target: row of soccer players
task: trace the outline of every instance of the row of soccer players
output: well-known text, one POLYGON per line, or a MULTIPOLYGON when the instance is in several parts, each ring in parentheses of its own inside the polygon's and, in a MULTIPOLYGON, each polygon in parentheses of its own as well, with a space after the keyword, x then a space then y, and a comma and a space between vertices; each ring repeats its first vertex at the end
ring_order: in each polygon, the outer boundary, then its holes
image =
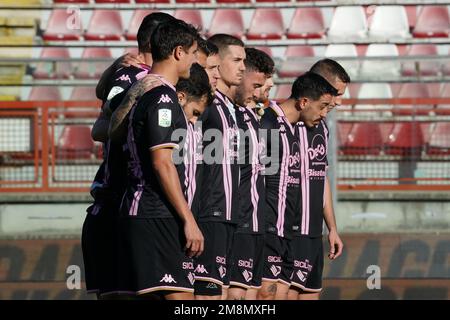
POLYGON ((89 208, 83 228, 82 241, 87 289, 103 297, 133 296, 172 299, 246 299, 293 299, 318 298, 322 287, 323 252, 322 243, 322 224, 326 222, 330 247, 329 258, 334 259, 341 254, 343 246, 337 232, 327 174, 328 129, 324 120, 328 112, 338 104, 350 80, 344 69, 333 60, 321 60, 293 83, 291 96, 279 105, 268 99, 270 89, 273 85, 274 62, 266 53, 253 48, 246 48, 241 40, 229 35, 217 34, 204 41, 193 27, 164 13, 152 13, 143 20, 137 35, 139 55, 122 57, 105 72, 97 87, 97 94, 104 102, 101 113, 92 130, 93 139, 104 142, 105 159, 98 171, 91 190, 95 202, 89 208))

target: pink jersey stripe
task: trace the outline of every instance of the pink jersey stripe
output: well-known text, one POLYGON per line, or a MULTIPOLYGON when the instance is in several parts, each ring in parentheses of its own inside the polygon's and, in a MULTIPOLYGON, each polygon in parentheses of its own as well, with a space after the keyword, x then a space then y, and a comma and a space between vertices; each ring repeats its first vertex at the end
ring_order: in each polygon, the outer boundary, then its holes
POLYGON ((253 223, 253 231, 258 233, 258 219, 257 212, 258 208, 259 196, 257 188, 257 181, 259 174, 259 170, 258 163, 259 165, 259 160, 258 145, 259 147, 258 139, 256 135, 256 131, 250 121, 248 125, 252 140, 252 155, 251 159, 252 163, 251 189, 251 198, 253 206, 253 211, 252 215, 253 223))
POLYGON ((226 207, 226 220, 231 220, 231 192, 232 188, 231 183, 231 172, 229 156, 229 148, 228 133, 229 129, 227 120, 224 112, 221 107, 217 107, 220 116, 222 120, 223 128, 223 147, 224 145, 223 154, 223 165, 222 163, 223 171, 223 175, 225 195, 226 207))
POLYGON ((307 131, 306 127, 302 127, 302 129, 300 132, 303 138, 304 144, 304 148, 306 155, 304 159, 304 168, 301 173, 304 173, 305 183, 305 189, 303 193, 303 197, 305 200, 306 208, 304 212, 305 213, 304 224, 304 234, 309 234, 310 212, 310 181, 308 171, 309 173, 309 158, 308 149, 309 147, 307 135, 307 131))
POLYGON ((285 177, 283 187, 283 191, 284 198, 282 210, 282 214, 280 216, 281 220, 280 222, 281 232, 280 236, 284 237, 284 226, 286 210, 286 202, 287 192, 289 177, 289 162, 290 148, 287 136, 286 135, 282 135, 283 145, 283 149, 288 151, 286 152, 287 156, 285 166, 284 165, 285 177))
POLYGON ((305 195, 306 191, 306 185, 305 170, 304 170, 306 167, 305 163, 307 160, 308 155, 307 148, 307 140, 305 143, 304 138, 302 133, 303 129, 303 127, 298 125, 300 143, 301 159, 302 164, 301 165, 302 168, 301 173, 301 196, 302 204, 301 211, 300 213, 302 218, 301 225, 301 234, 305 234, 306 216, 306 199, 305 195))

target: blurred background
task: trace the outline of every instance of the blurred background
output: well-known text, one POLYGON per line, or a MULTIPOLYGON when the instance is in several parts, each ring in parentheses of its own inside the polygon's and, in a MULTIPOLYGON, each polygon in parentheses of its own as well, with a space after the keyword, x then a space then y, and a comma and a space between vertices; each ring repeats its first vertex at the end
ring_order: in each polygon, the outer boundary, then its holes
POLYGON ((136 52, 136 32, 144 16, 153 11, 164 11, 202 28, 204 34, 229 33, 242 38, 246 44, 266 51, 276 62, 275 85, 271 92, 272 99, 287 98, 292 81, 320 58, 329 57, 338 60, 350 74, 352 81, 345 94, 344 103, 329 115, 327 121, 331 129, 331 171, 338 228, 345 244, 344 255, 335 261, 325 263, 323 299, 450 299, 450 33, 449 0, 398 0, 394 1, 346 0, 317 1, 205 0, 0 0, 0 299, 94 299, 85 293, 80 237, 86 209, 92 200, 87 190, 102 159, 101 145, 90 140, 90 129, 99 111, 100 103, 95 96, 95 85, 103 70, 124 52, 136 52), (66 283, 71 274, 69 266, 80 266, 81 288, 69 290, 66 283), (372 270, 380 271, 380 288, 370 289, 366 282, 378 274, 372 270))

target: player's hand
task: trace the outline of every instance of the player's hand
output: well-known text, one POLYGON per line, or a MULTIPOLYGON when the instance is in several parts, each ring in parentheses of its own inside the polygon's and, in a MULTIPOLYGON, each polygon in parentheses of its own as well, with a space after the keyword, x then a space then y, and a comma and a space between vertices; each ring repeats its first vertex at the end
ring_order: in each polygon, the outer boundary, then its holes
POLYGON ((204 249, 204 239, 202 233, 199 228, 195 220, 187 220, 184 225, 184 231, 186 238, 186 245, 185 249, 187 250, 187 255, 191 258, 200 256, 204 249))
POLYGON ((141 61, 137 59, 137 57, 138 56, 132 53, 126 53, 126 54, 117 59, 114 64, 116 65, 117 69, 121 67, 127 67, 132 66, 139 67, 139 63, 140 65, 141 61))
POLYGON ((328 239, 330 247, 330 250, 328 256, 330 260, 333 260, 339 257, 342 253, 344 245, 339 236, 335 230, 331 230, 328 235, 328 239))

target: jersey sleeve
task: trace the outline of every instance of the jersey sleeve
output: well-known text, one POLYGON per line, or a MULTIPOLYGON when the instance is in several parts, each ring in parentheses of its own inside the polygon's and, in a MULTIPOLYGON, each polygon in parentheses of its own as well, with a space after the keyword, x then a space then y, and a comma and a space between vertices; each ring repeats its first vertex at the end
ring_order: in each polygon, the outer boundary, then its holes
POLYGON ((142 97, 142 103, 146 104, 145 131, 148 143, 148 148, 152 151, 161 148, 178 148, 180 141, 175 140, 176 138, 174 132, 177 128, 177 124, 182 122, 184 115, 177 101, 177 97, 173 90, 165 86, 162 86, 150 91, 142 97))

